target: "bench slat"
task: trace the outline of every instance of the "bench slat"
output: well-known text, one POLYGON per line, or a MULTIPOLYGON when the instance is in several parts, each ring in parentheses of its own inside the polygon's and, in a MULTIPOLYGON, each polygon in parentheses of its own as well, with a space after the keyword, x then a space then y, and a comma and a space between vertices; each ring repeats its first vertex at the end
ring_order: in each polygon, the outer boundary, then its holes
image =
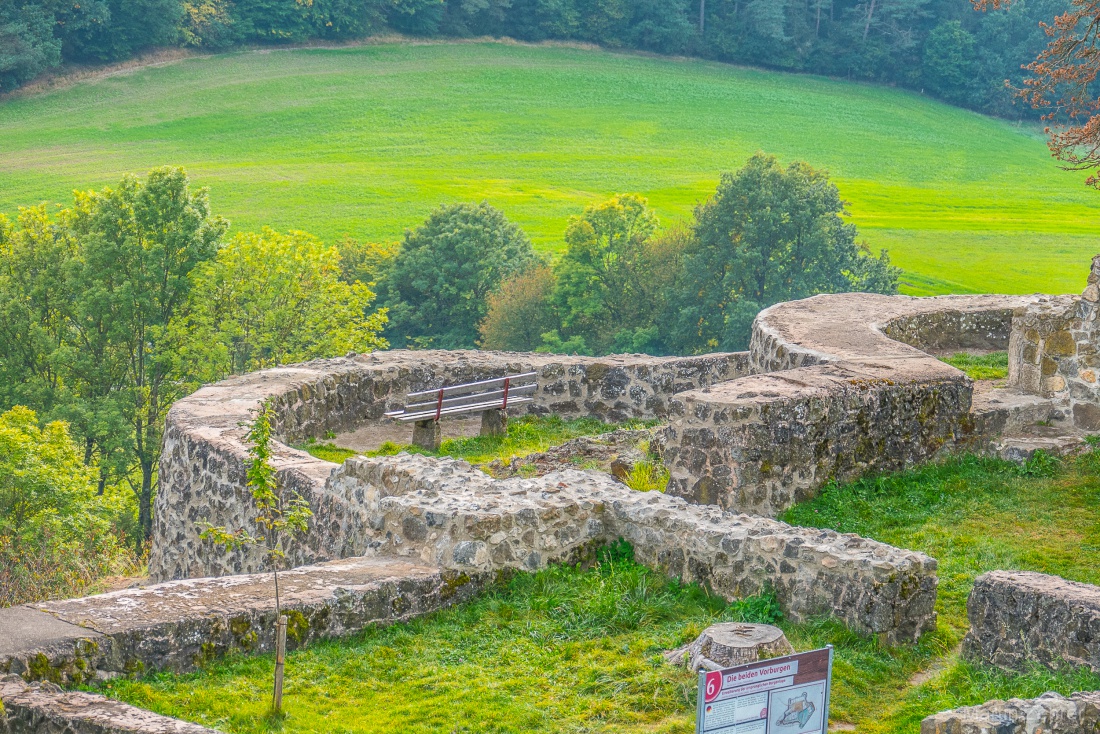
MULTIPOLYGON (((519 387, 513 383, 522 382, 538 377, 536 372, 529 372, 516 375, 512 375, 442 388, 445 399, 449 395, 458 395, 479 388, 486 388, 497 385, 503 386, 504 380, 509 379, 511 387, 519 387)), ((435 389, 410 393, 406 396, 406 401, 416 398, 428 396, 438 396, 439 388, 435 389)))
MULTIPOLYGON (((498 390, 444 399, 441 405, 445 408, 464 404, 464 401, 479 401, 483 402, 498 397, 503 397, 504 390, 498 390)), ((403 412, 411 412, 418 409, 435 408, 438 403, 438 398, 432 400, 404 405, 403 411, 392 411, 385 415, 389 416, 398 415, 403 412)), ((512 395, 520 396, 537 388, 537 382, 525 385, 509 387, 509 403, 512 395)))
MULTIPOLYGON (((478 412, 501 407, 503 403, 502 398, 489 402, 445 408, 439 411, 439 415, 456 415, 468 412, 478 412)), ((436 417, 436 408, 430 410, 414 413, 386 414, 391 417, 403 422, 430 419, 436 417)), ((533 397, 518 397, 514 399, 509 395, 509 405, 533 402, 533 397)))

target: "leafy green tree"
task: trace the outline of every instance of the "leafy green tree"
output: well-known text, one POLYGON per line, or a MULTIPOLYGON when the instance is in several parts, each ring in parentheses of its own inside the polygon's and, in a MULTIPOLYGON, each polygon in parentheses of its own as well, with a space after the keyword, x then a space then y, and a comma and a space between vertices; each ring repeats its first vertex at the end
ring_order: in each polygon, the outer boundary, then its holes
POLYGON ((555 284, 554 272, 549 266, 540 264, 505 280, 487 299, 487 315, 479 326, 481 349, 516 351, 534 351, 543 344, 543 335, 558 328, 559 324, 551 300, 555 284))
POLYGON ((587 207, 581 215, 571 219, 565 234, 567 250, 555 268, 557 283, 552 296, 561 320, 561 328, 548 339, 546 346, 553 351, 564 346, 556 346, 558 340, 575 348, 583 343, 585 349, 595 353, 624 350, 634 351, 654 350, 657 333, 655 321, 667 282, 666 274, 675 272, 679 254, 671 245, 676 237, 655 237, 658 221, 644 198, 634 194, 620 194, 604 202, 587 207))
POLYGON ((969 95, 973 72, 974 36, 964 29, 959 21, 953 20, 938 25, 930 34, 924 48, 923 74, 930 90, 938 96, 951 102, 964 102, 969 95))
POLYGON ((199 265, 191 278, 194 284, 187 319, 182 321, 178 342, 182 344, 189 374, 204 382, 275 365, 355 351, 363 352, 388 346, 379 335, 386 322, 385 310, 369 311, 375 295, 362 282, 347 283, 341 279, 340 252, 302 231, 283 234, 265 228, 261 234, 238 234, 210 260, 199 265))
POLYGON ((56 356, 70 335, 72 291, 66 278, 66 270, 77 254, 77 244, 67 225, 68 213, 64 212, 56 219, 50 217, 45 205, 20 209, 17 219, 18 229, 4 215, 0 215, 0 405, 9 406, 23 404, 51 416, 72 397, 65 394, 65 366, 56 356))
POLYGON ((80 448, 71 440, 65 423, 55 421, 40 428, 35 412, 19 405, 0 415, 0 607, 62 595, 77 594, 97 578, 109 573, 132 571, 135 559, 120 543, 111 522, 115 498, 98 498, 94 483, 95 468, 82 462, 80 448))
POLYGON ((389 307, 390 327, 388 335, 395 345, 428 346, 451 349, 475 347, 478 336, 478 327, 487 312, 487 297, 505 279, 532 266, 537 260, 526 234, 486 201, 478 205, 466 204, 444 205, 432 212, 424 224, 414 230, 407 230, 403 243, 385 282, 385 305, 389 307))
MULTIPOLYGON (((85 61, 115 61, 127 58, 144 49, 166 45, 175 45, 180 39, 179 27, 185 16, 182 2, 178 0, 100 0, 95 6, 94 14, 85 13, 79 2, 72 3, 72 8, 79 13, 81 22, 62 26, 64 34, 64 50, 67 58, 85 61)), ((59 12, 62 17, 73 11, 67 8, 59 12)))
POLYGON ((96 435, 105 455, 120 455, 130 464, 121 477, 132 485, 139 504, 139 525, 145 538, 151 530, 151 513, 164 417, 169 407, 188 388, 181 380, 177 323, 184 315, 191 288, 190 272, 215 254, 228 223, 210 214, 206 190, 192 191, 182 168, 155 168, 144 181, 128 174, 117 187, 77 195, 72 224, 81 255, 70 263, 67 274, 72 294, 69 343, 59 353, 71 376, 70 385, 87 405, 110 405, 102 412, 116 415, 127 430, 121 435, 96 435))
POLYGON ((825 173, 798 161, 783 169, 774 157, 757 153, 736 174, 724 173, 714 196, 696 209, 692 240, 684 254, 684 266, 669 303, 666 342, 682 353, 745 349, 748 345, 752 322, 758 312, 769 305, 822 293, 850 291, 857 286, 887 293, 896 292, 897 272, 884 259, 872 257, 855 243, 856 228, 842 219, 847 213, 836 187, 825 173))
POLYGON ((369 286, 377 284, 383 281, 397 256, 401 243, 397 241, 385 243, 362 242, 346 236, 338 246, 340 258, 341 279, 348 284, 359 282, 369 286))
POLYGON ((184 45, 211 50, 221 50, 229 47, 239 40, 239 34, 229 0, 196 0, 192 2, 183 2, 183 17, 180 27, 181 38, 184 45))
POLYGON ((55 17, 42 6, 16 0, 2 0, 0 4, 0 92, 6 92, 33 78, 44 71, 57 66, 61 60, 61 42, 53 33, 55 17))

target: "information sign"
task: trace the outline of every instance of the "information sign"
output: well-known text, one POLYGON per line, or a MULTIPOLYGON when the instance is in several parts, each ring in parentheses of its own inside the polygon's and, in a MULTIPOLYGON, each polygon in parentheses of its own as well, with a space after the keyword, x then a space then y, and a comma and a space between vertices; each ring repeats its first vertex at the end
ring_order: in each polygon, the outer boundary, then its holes
POLYGON ((701 671, 699 676, 698 708, 696 734, 827 734, 829 700, 833 649, 829 646, 822 649, 716 671, 701 671))

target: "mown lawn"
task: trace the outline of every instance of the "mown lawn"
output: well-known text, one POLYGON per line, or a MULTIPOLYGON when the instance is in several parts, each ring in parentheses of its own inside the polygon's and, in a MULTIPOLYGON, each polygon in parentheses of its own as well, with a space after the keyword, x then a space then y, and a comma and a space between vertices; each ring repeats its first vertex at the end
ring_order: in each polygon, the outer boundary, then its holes
POLYGON ((112 185, 120 175, 166 164, 184 165, 199 185, 210 186, 213 207, 241 230, 270 227, 308 230, 331 242, 345 235, 393 241, 441 202, 489 200, 526 229, 541 249, 560 252, 567 218, 587 204, 623 190, 645 194, 666 222, 684 217, 715 188, 720 172, 738 168, 757 149, 831 170, 868 244, 886 248, 906 271, 904 291, 915 294, 949 292, 1079 292, 1095 249, 1100 198, 1082 185, 1083 174, 1063 173, 1050 159, 1038 127, 993 120, 895 89, 686 60, 671 60, 572 48, 478 43, 387 44, 355 48, 243 52, 189 60, 112 76, 57 91, 0 101, 0 212, 43 200, 68 202, 71 190, 112 185))
MULTIPOLYGON (((593 571, 558 567, 532 575, 522 574, 467 605, 406 624, 368 632, 351 641, 319 644, 289 655, 286 720, 274 722, 266 716, 272 657, 229 659, 195 675, 112 682, 106 692, 123 700, 234 733, 270 732, 693 732, 694 677, 662 662, 658 653, 692 638, 706 625, 719 620, 770 621, 778 612, 769 597, 756 597, 728 605, 695 586, 683 586, 630 563, 628 547, 616 546, 593 571)), ((786 521, 836 529, 927 552, 939 559, 939 628, 915 646, 881 647, 828 620, 795 625, 779 620, 797 650, 836 645, 832 721, 853 724, 859 732, 917 734, 920 719, 932 712, 994 698, 1100 688, 1100 677, 1087 673, 1006 675, 959 662, 956 649, 966 629, 965 599, 975 577, 991 568, 1040 570, 1087 582, 1100 583, 1100 454, 1060 464, 1041 459, 1023 468, 1000 461, 968 458, 828 489, 817 499, 788 511, 786 521)))

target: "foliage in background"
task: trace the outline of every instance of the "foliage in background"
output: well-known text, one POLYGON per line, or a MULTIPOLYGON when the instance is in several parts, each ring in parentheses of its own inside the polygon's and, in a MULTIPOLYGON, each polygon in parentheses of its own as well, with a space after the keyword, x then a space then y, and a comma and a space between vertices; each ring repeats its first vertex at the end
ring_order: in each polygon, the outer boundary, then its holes
POLYGON ((885 251, 874 257, 866 246, 855 243, 856 227, 841 218, 848 215, 838 190, 825 173, 795 162, 783 170, 774 157, 756 154, 736 173, 724 174, 715 196, 697 208, 691 228, 678 224, 662 231, 643 196, 622 193, 571 218, 565 232, 566 252, 549 273, 542 269, 521 274, 490 295, 485 320, 481 323, 482 345, 560 353, 601 354, 613 353, 686 354, 747 348, 752 320, 760 310, 778 302, 817 294, 854 291, 896 293, 900 271, 891 265, 885 251))
POLYGON ((73 442, 64 423, 56 421, 40 427, 35 413, 26 407, 17 407, 0 414, 0 607, 53 598, 78 595, 106 575, 136 573, 139 560, 123 540, 121 524, 127 512, 126 495, 97 495, 95 467, 84 465, 81 449, 73 442))
POLYGON ((349 284, 360 283, 372 287, 383 280, 397 256, 401 245, 399 241, 385 243, 361 242, 350 237, 344 237, 337 246, 340 254, 340 268, 341 278, 349 284))
POLYGON ((403 243, 382 285, 384 305, 389 308, 390 326, 386 333, 394 347, 412 346, 451 349, 476 347, 478 326, 486 314, 487 297, 505 279, 534 265, 537 260, 526 234, 486 201, 479 204, 443 205, 433 211, 426 221, 414 230, 407 230, 403 243))
POLYGON ((556 282, 552 299, 562 324, 554 337, 572 341, 582 353, 634 352, 653 351, 657 336, 656 320, 666 274, 676 272, 677 258, 662 259, 670 253, 652 245, 658 226, 657 216, 648 208, 646 199, 636 194, 620 194, 604 202, 586 207, 582 214, 571 218, 565 230, 566 253, 555 265, 556 282))
POLYGON ((0 371, 5 379, 0 388, 0 406, 25 404, 49 418, 66 418, 84 446, 84 462, 99 464, 101 491, 108 481, 129 483, 138 501, 140 541, 148 535, 164 417, 171 403, 188 389, 179 379, 179 336, 176 327, 188 304, 191 272, 199 263, 212 258, 228 223, 210 214, 206 190, 191 191, 182 168, 155 168, 144 181, 128 174, 115 188, 76 193, 73 206, 50 217, 44 206, 21 211, 15 228, 0 216, 0 305, 8 317, 0 328, 0 371))
POLYGON ((199 266, 193 274, 194 292, 182 339, 186 344, 187 372, 205 382, 280 364, 288 364, 313 358, 385 348, 389 345, 379 335, 386 323, 386 310, 370 311, 375 294, 361 282, 348 283, 341 279, 341 252, 300 231, 282 234, 266 228, 260 233, 239 234, 219 250, 215 258, 199 266))
POLYGON ((977 355, 966 353, 957 353, 949 357, 940 358, 945 362, 963 371, 973 380, 984 380, 1005 379, 1008 374, 1008 352, 994 352, 989 354, 977 355))
POLYGON ((899 270, 891 267, 884 251, 876 258, 855 243, 856 227, 841 218, 848 213, 836 187, 825 173, 798 161, 783 169, 774 157, 756 153, 737 173, 724 173, 715 195, 696 210, 692 237, 683 254, 683 266, 662 322, 668 325, 668 343, 677 354, 722 350, 735 351, 747 348, 753 319, 760 310, 776 303, 818 294, 858 290, 895 294, 899 270))
POLYGON ((0 410, 24 404, 48 420, 65 419, 79 444, 82 464, 97 471, 97 494, 106 495, 119 485, 131 488, 138 513, 131 540, 140 547, 149 536, 165 414, 173 402, 194 389, 196 383, 274 363, 385 347, 379 336, 385 313, 369 311, 373 295, 364 284, 342 282, 338 251, 303 233, 241 234, 221 248, 228 223, 210 213, 206 189, 192 190, 184 169, 167 167, 152 170, 144 180, 131 175, 98 192, 78 192, 72 205, 53 214, 44 206, 21 209, 15 223, 0 214, 0 410))
POLYGON ((551 266, 539 264, 503 281, 497 289, 488 295, 486 305, 486 315, 478 327, 480 338, 478 344, 482 349, 533 352, 543 344, 543 335, 559 327, 551 302, 556 281, 551 266))
POLYGON ((1020 66, 1035 58, 1047 41, 1038 25, 1071 8, 1071 0, 1022 0, 982 18, 961 0, 827 0, 801 3, 766 0, 663 0, 209 0, 89 0, 76 4, 50 0, 3 0, 0 13, 0 91, 8 90, 65 61, 118 60, 155 45, 184 45, 213 51, 244 43, 297 43, 311 39, 358 39, 390 28, 413 35, 450 37, 507 36, 527 41, 573 40, 666 54, 691 55, 731 62, 895 84, 935 94, 945 100, 987 112, 1019 118, 1034 116, 1024 105, 1016 106, 1002 81, 1023 82, 1020 66))

